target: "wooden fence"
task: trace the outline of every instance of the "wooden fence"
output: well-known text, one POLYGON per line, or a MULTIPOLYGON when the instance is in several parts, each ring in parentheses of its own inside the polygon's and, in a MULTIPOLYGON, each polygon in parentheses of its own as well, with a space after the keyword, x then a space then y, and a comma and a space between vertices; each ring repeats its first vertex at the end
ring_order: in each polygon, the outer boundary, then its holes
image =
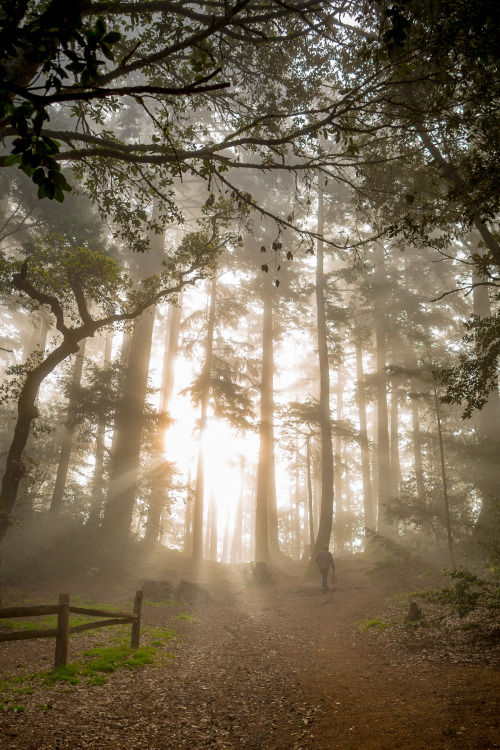
POLYGON ((0 642, 7 641, 56 637, 55 654, 55 667, 65 665, 67 661, 69 635, 108 626, 131 623, 131 648, 138 648, 139 644, 143 593, 140 589, 136 592, 133 613, 121 612, 113 612, 70 605, 70 596, 66 594, 59 594, 59 604, 0 608, 0 619, 44 616, 54 614, 58 615, 57 628, 31 631, 15 631, 4 634, 0 633, 0 642), (94 621, 71 627, 69 625, 69 617, 70 613, 99 617, 103 617, 108 619, 94 621))

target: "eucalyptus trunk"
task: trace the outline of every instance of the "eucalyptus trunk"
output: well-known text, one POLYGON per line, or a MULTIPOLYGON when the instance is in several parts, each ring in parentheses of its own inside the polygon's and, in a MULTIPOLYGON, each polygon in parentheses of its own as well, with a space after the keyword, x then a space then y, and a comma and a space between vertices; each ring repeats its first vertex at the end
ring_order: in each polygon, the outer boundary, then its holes
POLYGON ((388 418, 386 363, 386 332, 385 309, 386 277, 384 263, 384 254, 383 249, 378 249, 375 259, 376 265, 374 277, 375 294, 374 307, 375 338, 376 342, 377 416, 378 506, 378 530, 382 533, 390 533, 391 527, 384 515, 385 508, 391 493, 389 429, 388 418))
POLYGON ((203 438, 207 422, 210 391, 210 384, 212 364, 217 286, 217 280, 215 272, 211 284, 209 313, 207 330, 205 358, 202 381, 199 446, 193 515, 193 538, 192 559, 199 562, 203 557, 203 526, 204 504, 204 471, 203 438))
MULTIPOLYGON (((104 498, 104 485, 105 453, 106 449, 105 442, 107 425, 104 418, 100 417, 98 422, 95 451, 95 465, 93 475, 91 495, 91 502, 89 514, 86 525, 88 529, 94 531, 99 527, 104 498)), ((106 331, 103 361, 104 367, 108 367, 111 361, 112 337, 111 331, 106 331)))
POLYGON ((365 379, 363 368, 362 350, 360 344, 356 344, 356 361, 358 388, 357 394, 358 406, 358 412, 360 428, 360 440, 361 462, 363 489, 364 525, 366 529, 374 530, 376 525, 374 509, 370 468, 370 461, 367 422, 365 387, 365 379))
POLYGON ((39 415, 36 402, 40 386, 43 381, 55 368, 59 364, 72 354, 77 354, 79 347, 78 333, 74 336, 68 337, 46 357, 41 363, 28 373, 19 394, 17 406, 17 417, 12 440, 8 451, 1 488, 0 523, 0 542, 2 541, 10 524, 11 515, 16 501, 20 483, 26 472, 23 456, 30 433, 32 423, 39 415))
POLYGON ((333 485, 334 480, 332 438, 330 406, 330 380, 327 335, 325 301, 324 257, 322 236, 324 228, 323 190, 318 188, 318 223, 317 230, 319 237, 317 241, 316 284, 317 329, 320 381, 319 406, 320 414, 321 456, 321 498, 319 524, 313 555, 313 559, 324 545, 329 545, 332 530, 334 494, 333 485))
POLYGON ((343 552, 345 544, 345 530, 344 525, 345 521, 342 500, 342 439, 340 433, 340 423, 342 419, 343 403, 343 387, 342 370, 340 367, 337 374, 336 397, 336 408, 337 430, 335 437, 334 481, 335 515, 334 528, 336 547, 337 552, 343 552))
MULTIPOLYGON (((69 467, 73 444, 73 431, 66 422, 63 429, 63 435, 55 483, 53 490, 49 512, 54 515, 60 514, 63 502, 69 467)), ((67 411, 69 413, 75 401, 77 388, 80 386, 82 376, 85 353, 86 338, 80 344, 79 351, 76 356, 72 376, 72 380, 67 411)))

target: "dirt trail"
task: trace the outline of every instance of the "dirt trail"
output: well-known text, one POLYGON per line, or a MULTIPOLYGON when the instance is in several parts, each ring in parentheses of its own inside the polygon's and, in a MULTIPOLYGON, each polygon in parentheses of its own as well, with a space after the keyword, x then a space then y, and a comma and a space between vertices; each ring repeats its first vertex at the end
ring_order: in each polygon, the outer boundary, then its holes
MULTIPOLYGON (((185 622, 186 637, 177 639, 173 651, 177 658, 164 667, 114 674, 106 686, 76 686, 72 692, 53 693, 51 710, 41 712, 33 704, 22 714, 0 713, 0 747, 15 750, 74 750, 81 747, 96 750, 171 750, 202 748, 280 750, 369 750, 499 748, 498 715, 499 675, 489 666, 443 665, 415 665, 385 653, 380 645, 364 637, 353 624, 365 615, 373 601, 390 592, 390 584, 368 580, 361 566, 343 570, 334 591, 322 596, 316 583, 304 583, 298 578, 282 575, 278 584, 241 590, 241 581, 224 578, 208 586, 216 602, 195 611, 198 622, 185 622)), ((146 607, 146 622, 165 625, 165 611, 146 607)))

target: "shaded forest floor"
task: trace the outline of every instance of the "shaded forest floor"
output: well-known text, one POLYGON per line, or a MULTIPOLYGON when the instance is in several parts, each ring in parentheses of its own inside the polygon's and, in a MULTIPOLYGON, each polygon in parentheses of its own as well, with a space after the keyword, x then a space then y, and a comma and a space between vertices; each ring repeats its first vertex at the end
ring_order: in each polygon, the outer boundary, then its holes
MULTIPOLYGON (((15 750, 122 750, 152 750, 196 748, 283 750, 391 750, 397 748, 500 748, 498 700, 500 689, 498 632, 458 626, 454 629, 406 628, 402 622, 414 582, 388 571, 372 572, 370 562, 356 558, 342 560, 338 566, 338 583, 323 597, 316 579, 304 582, 298 568, 280 572, 276 583, 260 586, 246 585, 241 568, 206 563, 198 570, 178 554, 165 557, 159 577, 178 583, 182 579, 198 582, 209 590, 213 603, 189 606, 171 601, 144 605, 143 643, 156 637, 157 657, 152 665, 113 672, 104 685, 85 679, 47 684, 25 677, 52 669, 54 640, 23 641, 0 644, 0 676, 9 687, 0 715, 0 747, 15 750), (172 635, 161 643, 160 633, 172 635)), ((54 576, 50 586, 2 583, 2 605, 55 601, 62 591, 97 602, 117 603, 129 610, 139 580, 126 576, 112 587, 98 571, 69 584, 63 575, 54 576)), ((110 639, 111 627, 72 637, 69 661, 77 661, 84 650, 110 639)))

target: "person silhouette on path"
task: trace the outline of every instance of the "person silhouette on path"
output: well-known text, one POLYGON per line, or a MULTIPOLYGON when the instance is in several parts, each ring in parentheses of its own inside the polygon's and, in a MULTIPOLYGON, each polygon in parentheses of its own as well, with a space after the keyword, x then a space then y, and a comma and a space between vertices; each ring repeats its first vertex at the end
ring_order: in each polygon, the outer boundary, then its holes
POLYGON ((327 544, 325 544, 322 549, 315 558, 315 560, 317 567, 321 573, 322 576, 321 589, 324 595, 328 589, 327 582, 328 573, 331 567, 333 573, 335 573, 335 565, 332 553, 330 552, 327 544))

